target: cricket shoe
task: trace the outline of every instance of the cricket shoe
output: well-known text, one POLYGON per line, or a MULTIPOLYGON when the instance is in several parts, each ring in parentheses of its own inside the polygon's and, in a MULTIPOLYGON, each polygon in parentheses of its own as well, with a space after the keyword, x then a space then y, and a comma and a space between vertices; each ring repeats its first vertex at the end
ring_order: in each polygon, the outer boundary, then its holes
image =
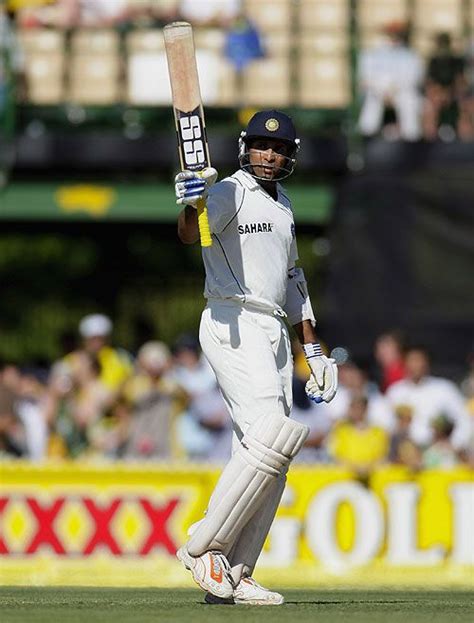
POLYGON ((196 557, 190 555, 184 544, 176 553, 177 557, 192 574, 194 581, 204 590, 216 597, 224 599, 232 598, 234 590, 230 566, 224 555, 219 552, 213 551, 206 552, 200 556, 196 557))
POLYGON ((263 587, 259 584, 251 577, 243 577, 240 581, 234 591, 233 596, 235 604, 260 605, 280 605, 284 603, 284 598, 281 594, 269 590, 263 587))
POLYGON ((281 594, 269 590, 261 586, 252 577, 246 577, 241 579, 233 594, 233 599, 226 599, 220 598, 208 592, 205 597, 206 604, 228 604, 251 605, 280 605, 284 603, 284 598, 281 594))

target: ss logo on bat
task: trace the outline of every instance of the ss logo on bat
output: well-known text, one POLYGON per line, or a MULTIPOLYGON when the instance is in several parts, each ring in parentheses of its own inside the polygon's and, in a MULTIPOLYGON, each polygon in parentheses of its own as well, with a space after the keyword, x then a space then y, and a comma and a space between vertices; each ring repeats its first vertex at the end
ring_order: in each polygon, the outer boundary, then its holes
POLYGON ((193 115, 189 116, 184 116, 179 119, 180 131, 183 149, 183 155, 186 166, 193 166, 203 164, 205 161, 205 155, 204 144, 202 138, 202 130, 201 121, 198 115, 193 115))

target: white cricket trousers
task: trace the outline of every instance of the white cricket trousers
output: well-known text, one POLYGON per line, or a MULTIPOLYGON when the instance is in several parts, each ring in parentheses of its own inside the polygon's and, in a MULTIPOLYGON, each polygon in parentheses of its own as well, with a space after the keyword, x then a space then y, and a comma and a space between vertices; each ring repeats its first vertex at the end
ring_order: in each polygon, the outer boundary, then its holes
MULTIPOLYGON (((293 364, 289 334, 286 325, 280 316, 248 309, 233 302, 210 300, 202 315, 200 327, 200 341, 203 351, 215 372, 219 385, 232 417, 234 430, 234 450, 250 424, 262 416, 274 414, 289 416, 292 405, 292 380, 293 364)), ((234 581, 237 585, 243 575, 251 575, 271 526, 285 486, 286 475, 276 479, 273 486, 267 491, 265 499, 235 541, 230 551, 225 552, 231 565, 234 581)))
POLYGON ((289 415, 292 405, 292 380, 293 364, 289 334, 284 320, 279 316, 249 309, 233 302, 210 299, 202 315, 200 327, 200 341, 203 351, 214 371, 225 401, 231 413, 236 435, 240 440, 250 424, 262 416, 274 414, 289 415))

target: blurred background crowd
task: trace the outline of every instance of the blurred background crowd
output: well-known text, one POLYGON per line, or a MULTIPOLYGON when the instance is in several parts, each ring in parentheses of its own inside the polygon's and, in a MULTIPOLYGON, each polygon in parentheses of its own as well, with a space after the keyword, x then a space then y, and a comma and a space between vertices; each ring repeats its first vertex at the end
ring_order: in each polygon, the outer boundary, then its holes
MULTIPOLYGON (((197 336, 183 333, 171 346, 156 340, 145 342, 134 356, 112 342, 112 321, 104 314, 90 314, 81 319, 75 347, 69 339, 70 350, 48 368, 30 367, 22 368, 4 361, 0 370, 0 456, 43 461, 47 459, 126 460, 185 460, 222 463, 230 456, 232 444, 231 421, 212 370, 200 351, 197 336)), ((339 365, 340 385, 336 398, 330 404, 316 404, 308 400, 304 388, 310 372, 296 338, 293 344, 295 371, 293 383, 294 397, 292 417, 308 425, 311 432, 297 461, 308 463, 337 463, 352 469, 362 477, 375 467, 387 462, 404 465, 414 470, 426 467, 450 467, 464 462, 474 465, 474 356, 460 387, 448 379, 432 376, 430 354, 423 345, 406 344, 400 331, 391 331, 377 336, 371 361, 359 362, 345 356, 339 365)))
POLYGON ((230 420, 211 369, 201 355, 196 336, 203 300, 200 249, 179 247, 175 231, 176 212, 171 182, 178 166, 162 27, 172 20, 185 19, 193 24, 213 162, 222 178, 237 167, 237 136, 250 117, 259 108, 282 108, 293 117, 303 143, 296 171, 287 185, 294 204, 300 256, 310 287, 323 341, 346 348, 350 358, 339 367, 340 389, 332 404, 313 405, 303 392, 309 371, 296 343, 293 416, 310 425, 311 433, 298 461, 343 463, 363 476, 380 463, 393 462, 416 468, 473 463, 474 384, 473 193, 474 135, 474 0, 0 0, 0 457, 40 460, 59 459, 225 461, 231 450, 230 420))

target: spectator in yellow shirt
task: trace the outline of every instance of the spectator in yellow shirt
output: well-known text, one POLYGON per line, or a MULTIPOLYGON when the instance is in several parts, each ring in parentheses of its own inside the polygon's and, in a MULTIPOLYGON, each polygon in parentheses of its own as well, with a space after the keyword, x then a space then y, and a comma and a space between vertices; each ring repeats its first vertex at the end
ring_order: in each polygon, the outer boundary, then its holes
POLYGON ((386 431, 368 423, 367 414, 368 399, 364 394, 356 394, 352 396, 346 418, 335 426, 328 438, 328 450, 333 460, 357 472, 359 476, 364 477, 376 466, 386 458, 389 446, 389 438, 386 431))

